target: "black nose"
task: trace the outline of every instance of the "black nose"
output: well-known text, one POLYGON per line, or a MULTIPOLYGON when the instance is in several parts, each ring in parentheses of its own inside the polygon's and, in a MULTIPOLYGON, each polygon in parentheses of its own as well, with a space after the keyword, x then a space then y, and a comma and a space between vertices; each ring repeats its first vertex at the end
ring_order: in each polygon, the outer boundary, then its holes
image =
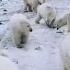
POLYGON ((29 30, 31 33, 33 31, 31 27, 29 30))
POLYGON ((57 30, 59 29, 58 27, 57 30))

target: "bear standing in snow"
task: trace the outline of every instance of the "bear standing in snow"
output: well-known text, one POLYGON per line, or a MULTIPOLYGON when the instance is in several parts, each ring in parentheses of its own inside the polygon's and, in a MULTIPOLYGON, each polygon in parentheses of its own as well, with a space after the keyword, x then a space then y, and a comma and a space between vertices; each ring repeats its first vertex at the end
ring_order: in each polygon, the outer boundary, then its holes
POLYGON ((56 18, 56 10, 51 6, 46 3, 41 4, 43 5, 38 6, 37 11, 37 17, 35 21, 36 23, 40 23, 38 22, 43 18, 45 22, 49 27, 54 28, 53 25, 54 22, 56 18))
POLYGON ((26 10, 28 9, 28 11, 33 12, 31 11, 37 12, 37 7, 39 3, 39 1, 37 0, 24 0, 24 1, 26 5, 25 11, 26 10))
POLYGON ((14 14, 11 18, 10 20, 9 27, 12 34, 12 40, 15 45, 19 48, 23 47, 22 44, 25 44, 27 41, 29 34, 30 31, 31 33, 32 29, 29 23, 29 22, 24 15, 20 14, 14 14))

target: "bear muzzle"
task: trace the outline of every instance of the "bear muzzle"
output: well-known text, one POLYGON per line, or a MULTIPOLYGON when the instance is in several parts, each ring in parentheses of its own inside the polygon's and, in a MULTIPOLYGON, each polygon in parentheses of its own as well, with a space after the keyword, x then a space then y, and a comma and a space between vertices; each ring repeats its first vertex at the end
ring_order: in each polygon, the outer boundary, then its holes
POLYGON ((34 30, 31 28, 29 28, 29 31, 32 32, 34 30))

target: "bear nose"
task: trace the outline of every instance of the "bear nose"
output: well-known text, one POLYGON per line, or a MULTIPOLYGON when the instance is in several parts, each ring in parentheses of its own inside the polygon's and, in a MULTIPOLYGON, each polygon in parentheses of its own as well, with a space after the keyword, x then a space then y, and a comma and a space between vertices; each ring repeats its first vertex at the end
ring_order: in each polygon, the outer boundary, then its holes
POLYGON ((57 30, 59 29, 58 27, 57 30))
POLYGON ((33 31, 31 27, 29 30, 31 33, 33 31))

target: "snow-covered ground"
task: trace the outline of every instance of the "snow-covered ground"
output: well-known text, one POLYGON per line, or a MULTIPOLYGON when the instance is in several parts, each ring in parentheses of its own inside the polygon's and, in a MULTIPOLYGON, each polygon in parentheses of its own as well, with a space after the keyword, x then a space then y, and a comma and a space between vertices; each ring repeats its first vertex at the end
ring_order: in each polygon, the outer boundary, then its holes
MULTIPOLYGON (((5 56, 9 58, 13 63, 17 64, 17 65, 19 69, 20 70, 63 70, 63 65, 59 50, 59 42, 60 44, 64 36, 64 33, 57 33, 57 30, 55 29, 51 29, 46 26, 46 24, 42 23, 42 22, 41 20, 41 24, 35 24, 34 19, 35 21, 36 14, 32 13, 28 12, 30 13, 23 13, 24 7, 23 0, 2 0, 4 1, 0 2, 0 22, 3 23, 4 23, 4 25, 0 25, 0 37, 1 35, 0 39, 3 38, 3 37, 6 33, 7 38, 6 39, 7 41, 5 47, 6 46, 9 48, 1 50, 1 55, 5 57, 5 56), (25 48, 19 49, 20 48, 15 48, 12 44, 8 42, 9 41, 8 39, 10 34, 6 32, 8 31, 7 26, 6 24, 8 23, 10 16, 14 13, 15 13, 18 12, 22 13, 27 16, 28 19, 30 20, 32 28, 33 28, 33 32, 30 33, 29 39, 26 45, 25 44, 25 48)), ((70 7, 69 4, 70 1, 68 0, 52 0, 52 6, 53 4, 55 8, 56 6, 57 11, 61 14, 60 17, 63 13, 61 12, 64 11, 64 14, 68 12, 70 10, 69 7, 70 7)))

